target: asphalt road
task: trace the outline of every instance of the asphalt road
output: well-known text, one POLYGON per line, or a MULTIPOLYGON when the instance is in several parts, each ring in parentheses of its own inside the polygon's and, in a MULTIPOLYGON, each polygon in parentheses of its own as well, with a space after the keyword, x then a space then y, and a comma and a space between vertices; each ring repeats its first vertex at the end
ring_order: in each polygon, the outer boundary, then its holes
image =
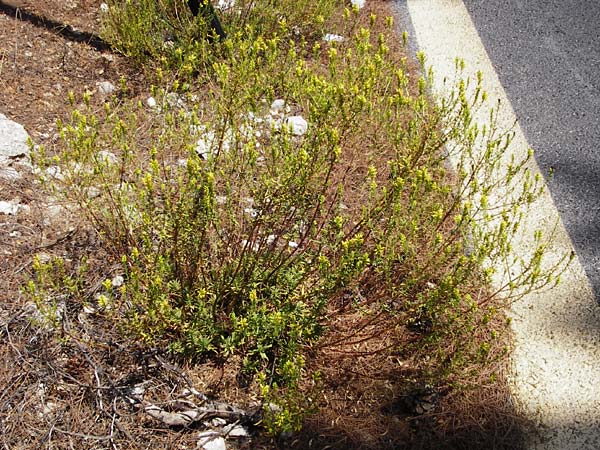
POLYGON ((600 301, 600 1, 594 0, 463 0, 515 112, 529 144, 536 150, 536 158, 541 172, 547 175, 551 169, 554 175, 547 178, 549 188, 556 206, 595 293, 596 299, 600 301))

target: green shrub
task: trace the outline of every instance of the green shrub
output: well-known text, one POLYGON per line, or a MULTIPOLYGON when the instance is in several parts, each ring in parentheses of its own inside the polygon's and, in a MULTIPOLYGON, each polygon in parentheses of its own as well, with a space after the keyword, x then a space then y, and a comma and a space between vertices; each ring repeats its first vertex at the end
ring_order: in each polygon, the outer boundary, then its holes
MULTIPOLYGON (((502 162, 511 134, 497 132, 494 115, 483 130, 473 123, 472 112, 484 97, 478 84, 470 98, 466 81, 459 81, 440 106, 432 105, 427 94, 431 73, 412 83, 405 62, 390 59, 385 39, 362 28, 340 45, 310 43, 276 35, 247 39, 243 33, 232 33, 222 47, 222 58, 214 61, 203 103, 191 92, 181 89, 179 82, 154 90, 158 106, 150 109, 140 102, 123 105, 106 104, 102 120, 89 107, 74 111, 70 124, 59 124, 63 147, 54 157, 39 148, 33 158, 51 192, 77 207, 99 233, 110 256, 121 264, 125 283, 116 289, 107 281, 101 305, 125 330, 153 346, 165 346, 195 361, 205 357, 240 355, 247 374, 258 374, 263 395, 271 404, 271 431, 297 429, 306 400, 299 392, 300 383, 311 376, 304 364, 307 351, 323 335, 330 305, 353 288, 370 299, 356 301, 357 308, 375 302, 405 326, 419 326, 429 339, 419 343, 440 361, 449 358, 456 368, 465 357, 484 359, 486 346, 471 348, 468 341, 490 296, 471 297, 472 286, 487 286, 498 264, 510 263, 515 269, 511 281, 493 295, 517 295, 556 282, 556 270, 541 270, 545 245, 541 238, 530 260, 513 257, 509 243, 518 230, 523 210, 541 194, 540 182, 526 170, 527 160, 502 162), (490 208, 487 199, 496 188, 514 192, 500 208, 490 208), (307 119, 307 130, 294 129, 288 122, 299 115, 307 119), (451 355, 441 353, 448 346, 454 349, 451 355), (449 172, 451 157, 457 170, 449 172)), ((33 296, 57 287, 40 274, 27 288, 33 296)))
MULTIPOLYGON (((193 74, 210 70, 212 62, 220 55, 220 45, 206 19, 200 15, 193 19, 185 0, 109 0, 107 11, 102 14, 102 37, 119 51, 141 63, 157 63, 163 67, 176 71, 179 77, 188 77, 193 74)), ((237 0, 234 5, 221 9, 216 9, 218 17, 228 35, 241 35, 249 42, 259 37, 267 38, 275 36, 285 39, 320 39, 323 33, 325 18, 329 17, 340 2, 336 0, 299 0, 295 1, 247 0, 237 0)))

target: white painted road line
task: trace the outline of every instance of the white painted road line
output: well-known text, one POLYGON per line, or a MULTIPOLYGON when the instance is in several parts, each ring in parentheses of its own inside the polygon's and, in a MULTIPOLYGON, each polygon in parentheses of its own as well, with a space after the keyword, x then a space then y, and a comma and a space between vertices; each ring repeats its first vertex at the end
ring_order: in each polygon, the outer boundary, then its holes
MULTIPOLYGON (((600 448, 600 313, 589 283, 579 262, 576 258, 562 278, 562 284, 548 292, 530 295, 514 304, 511 312, 515 340, 512 381, 514 398, 525 414, 532 418, 538 426, 539 436, 532 437, 531 448, 549 450, 595 450, 600 448)), ((500 100, 503 107, 497 123, 501 129, 509 129, 516 123, 512 152, 523 157, 529 147, 504 90, 462 0, 406 0, 419 47, 426 55, 428 64, 434 68, 435 74, 434 90, 437 95, 444 95, 443 80, 455 78, 455 57, 463 59, 466 65, 466 74, 475 78, 476 71, 481 71, 484 77, 483 86, 488 95, 488 102, 491 108, 500 100)), ((573 248, 550 195, 546 193, 528 216, 532 227, 545 229, 545 235, 550 235, 556 222, 555 243, 551 251, 554 258, 570 253, 573 248)), ((515 249, 531 249, 531 236, 523 236, 523 242, 512 242, 515 249)), ((481 111, 478 121, 485 123, 489 117, 487 112, 481 111)))

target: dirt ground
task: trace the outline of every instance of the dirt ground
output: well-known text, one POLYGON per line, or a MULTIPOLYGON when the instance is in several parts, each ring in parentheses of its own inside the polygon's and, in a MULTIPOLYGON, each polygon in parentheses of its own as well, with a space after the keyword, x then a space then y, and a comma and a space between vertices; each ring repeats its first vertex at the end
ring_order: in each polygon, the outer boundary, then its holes
MULTIPOLYGON (((69 448, 86 449, 120 448, 196 448, 200 426, 170 427, 149 417, 131 400, 133 390, 143 388, 145 397, 161 405, 199 401, 191 388, 250 411, 256 394, 236 384, 235 363, 223 364, 209 362, 192 367, 181 361, 171 361, 158 349, 149 349, 119 339, 110 323, 65 309, 73 332, 69 339, 58 343, 53 333, 32 323, 33 307, 19 291, 30 275, 33 254, 53 254, 76 260, 84 251, 103 258, 94 235, 65 213, 53 214, 50 202, 42 196, 24 160, 11 162, 22 176, 18 179, 0 178, 1 199, 16 199, 30 208, 30 213, 0 217, 0 441, 5 449, 69 448)), ((324 365, 326 379, 320 413, 308 419, 302 433, 277 441, 262 437, 250 426, 254 438, 229 441, 230 448, 362 449, 437 448, 519 448, 521 436, 518 427, 521 422, 512 412, 505 388, 491 380, 466 394, 437 397, 415 381, 412 392, 399 389, 411 375, 410 368, 388 361, 348 352, 343 346, 331 344, 315 357, 314 363, 324 365), (436 404, 431 411, 426 403, 430 400, 436 404)), ((128 96, 145 95, 149 90, 141 70, 110 50, 98 37, 100 0, 0 0, 0 112, 24 126, 35 144, 51 149, 57 142, 56 120, 68 118, 71 110, 67 93, 93 92, 92 104, 100 108, 104 97, 97 87, 106 80, 118 87, 121 77, 128 79, 128 96)), ((360 339, 352 329, 358 319, 348 316, 348 322, 337 327, 339 335, 360 339)), ((99 283, 111 275, 110 268, 91 268, 99 283)), ((376 321, 363 331, 373 333, 379 325, 376 321)), ((382 0, 376 6, 388 8, 382 0)))

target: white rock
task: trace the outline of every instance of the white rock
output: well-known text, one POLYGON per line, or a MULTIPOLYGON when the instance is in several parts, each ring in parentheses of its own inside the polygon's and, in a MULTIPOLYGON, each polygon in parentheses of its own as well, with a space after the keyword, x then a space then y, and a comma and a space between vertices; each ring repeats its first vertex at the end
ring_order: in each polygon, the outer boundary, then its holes
POLYGON ((98 92, 103 95, 109 95, 115 92, 117 89, 114 84, 108 81, 102 81, 97 83, 98 88, 98 92))
POLYGON ((49 262, 52 258, 52 257, 49 253, 43 252, 41 252, 35 255, 38 259, 40 262, 44 264, 49 262))
POLYGON ((227 448, 224 440, 219 433, 212 431, 204 431, 199 433, 198 437, 197 448, 204 450, 226 450, 227 448))
POLYGON ((105 163, 110 164, 115 164, 119 161, 118 160, 117 156, 113 153, 105 150, 102 150, 98 152, 97 151, 96 155, 99 160, 105 163))
POLYGON ((366 0, 351 0, 351 4, 359 9, 363 8, 365 6, 366 2, 366 0))
POLYGON ((258 212, 256 209, 248 207, 244 209, 244 212, 249 215, 253 218, 255 218, 258 216, 258 212))
POLYGON ((268 235, 266 241, 267 244, 270 245, 272 244, 276 241, 277 237, 276 235, 270 234, 272 235, 268 235))
POLYGON ((107 4, 105 3, 101 3, 99 8, 101 12, 105 13, 109 11, 109 8, 107 4))
POLYGON ((22 176, 15 168, 11 167, 0 167, 0 178, 1 178, 8 181, 14 181, 18 180, 22 178, 22 176))
POLYGON ((270 128, 275 131, 279 131, 281 128, 282 120, 279 118, 274 118, 271 116, 267 116, 265 120, 266 120, 267 126, 268 124, 270 128))
POLYGON ((66 214, 67 212, 66 208, 60 205, 55 204, 47 206, 47 210, 48 216, 51 218, 57 218, 66 214))
POLYGON ((240 425, 235 424, 231 424, 226 426, 223 428, 223 433, 228 437, 239 438, 244 437, 248 437, 249 435, 248 431, 242 426, 240 425))
POLYGON ((92 186, 87 189, 87 196, 89 199, 93 199, 98 197, 101 195, 101 191, 99 188, 92 186))
POLYGON ((214 427, 225 427, 223 426, 227 425, 227 421, 224 419, 218 417, 216 418, 211 419, 210 424, 214 427))
POLYGON ((329 33, 324 35, 323 40, 327 42, 342 42, 344 39, 344 37, 336 34, 331 34, 329 33))
POLYGON ((153 96, 147 98, 146 103, 150 108, 155 108, 157 105, 157 103, 153 96))
POLYGON ((44 404, 41 413, 41 417, 45 416, 52 415, 57 408, 58 410, 59 405, 53 402, 48 402, 44 404))
POLYGON ((16 215, 19 211, 19 204, 17 203, 4 201, 0 201, 0 214, 11 215, 16 215))
POLYGON ((216 6, 217 8, 221 10, 225 10, 231 8, 235 5, 235 0, 219 0, 216 6))
POLYGON ((293 249, 298 248, 298 243, 297 243, 293 241, 289 241, 288 244, 289 247, 293 249))
POLYGON ((195 146, 195 150, 199 157, 205 160, 210 156, 212 149, 212 144, 214 140, 214 134, 212 131, 207 133, 198 139, 195 146))
POLYGON ((182 96, 174 92, 171 92, 166 95, 166 100, 169 105, 174 108, 176 107, 180 108, 184 108, 185 106, 185 102, 182 97, 182 96))
POLYGON ((91 305, 87 304, 84 304, 83 308, 83 312, 86 314, 90 314, 88 315, 95 314, 97 311, 97 309, 91 305))
POLYGON ((111 283, 112 287, 113 287, 117 288, 122 286, 124 283, 124 277, 121 275, 117 275, 112 278, 111 283))
POLYGON ((272 102, 272 103, 270 108, 272 113, 273 112, 277 113, 281 113, 284 111, 285 105, 285 100, 281 99, 277 99, 272 102))
POLYGON ((2 114, 0 112, 0 157, 9 157, 11 158, 21 156, 28 155, 30 151, 28 143, 29 136, 22 125, 12 121, 2 114))
POLYGON ((59 181, 64 179, 64 177, 60 168, 61 167, 55 166, 50 166, 44 171, 46 175, 59 181))
POLYGON ((308 124, 306 120, 301 116, 291 116, 286 119, 286 125, 291 131, 293 135, 299 136, 303 135, 307 132, 308 124))

